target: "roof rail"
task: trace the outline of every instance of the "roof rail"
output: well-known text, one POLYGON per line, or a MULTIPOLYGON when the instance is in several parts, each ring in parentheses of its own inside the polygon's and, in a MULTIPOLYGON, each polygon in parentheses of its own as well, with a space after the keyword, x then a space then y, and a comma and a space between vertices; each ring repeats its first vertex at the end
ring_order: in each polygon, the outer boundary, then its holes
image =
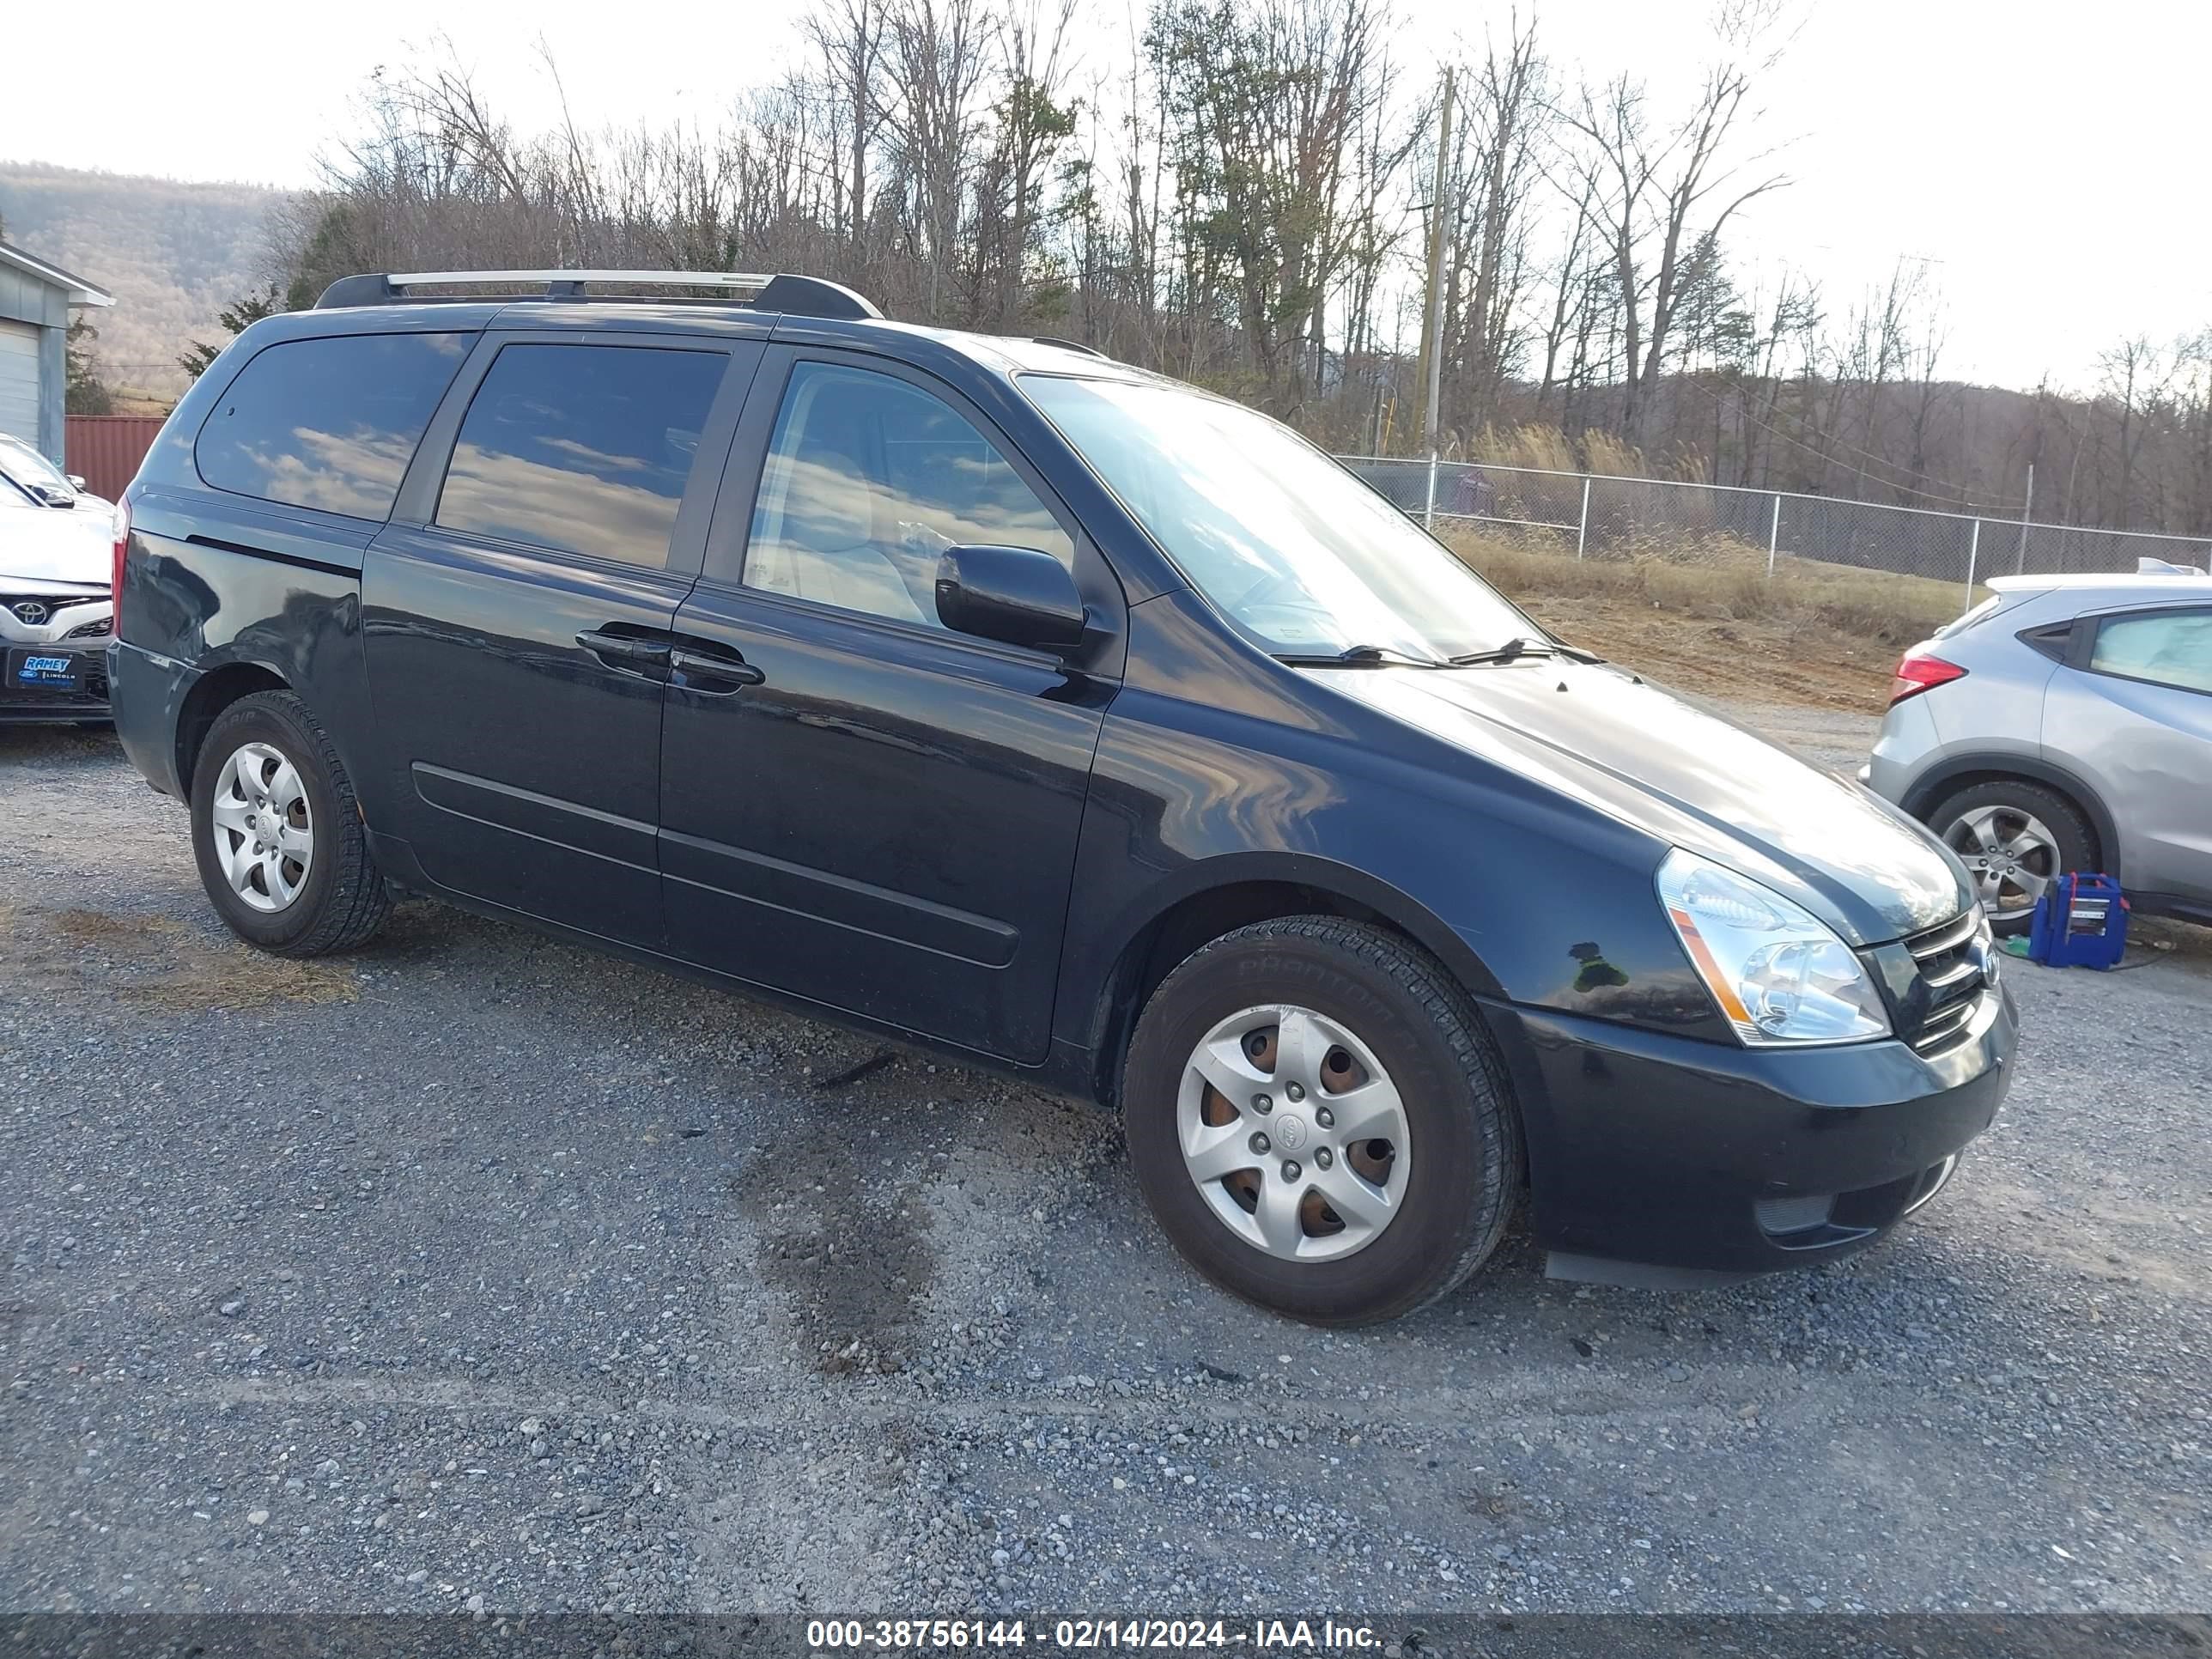
POLYGON ((332 282, 317 301, 317 309, 414 302, 463 301, 496 299, 562 301, 635 299, 636 295, 586 295, 586 284, 619 284, 626 287, 701 288, 728 291, 732 300, 762 310, 825 319, 875 319, 883 315, 868 300, 848 288, 823 279, 799 275, 596 269, 466 270, 351 275, 332 282), (410 290, 460 286, 507 289, 498 294, 426 294, 410 290), (539 292, 514 291, 527 287, 539 292))
POLYGON ((1054 346, 1104 359, 1109 356, 1098 349, 1074 340, 1055 337, 1032 337, 1034 343, 1054 346))

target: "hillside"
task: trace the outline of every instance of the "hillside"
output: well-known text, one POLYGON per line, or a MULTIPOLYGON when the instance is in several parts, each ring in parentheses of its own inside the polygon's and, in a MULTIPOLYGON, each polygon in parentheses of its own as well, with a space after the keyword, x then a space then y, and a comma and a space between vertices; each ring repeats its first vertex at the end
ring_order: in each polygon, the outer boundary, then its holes
POLYGON ((250 185, 194 183, 84 171, 42 164, 0 161, 0 218, 8 240, 52 260, 116 295, 116 307, 96 315, 95 362, 112 386, 171 400, 187 383, 174 361, 193 339, 220 340, 215 313, 250 289, 263 272, 268 215, 288 198, 283 192, 250 185))

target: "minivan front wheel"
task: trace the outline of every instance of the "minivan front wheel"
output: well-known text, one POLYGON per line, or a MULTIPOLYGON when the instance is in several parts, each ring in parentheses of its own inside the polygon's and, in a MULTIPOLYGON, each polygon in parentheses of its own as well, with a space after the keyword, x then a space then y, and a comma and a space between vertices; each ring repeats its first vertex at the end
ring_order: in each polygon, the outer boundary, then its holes
POLYGON ((1317 915, 1257 923, 1212 942, 1170 973, 1143 1010, 1125 1067, 1122 1105, 1133 1164, 1153 1212, 1181 1253, 1207 1278, 1247 1299, 1316 1324, 1355 1324, 1406 1314, 1456 1286, 1492 1253, 1517 1195, 1521 1144, 1505 1079, 1477 1013, 1438 963, 1383 929, 1317 915))
POLYGON ((371 855, 352 786, 327 738, 301 701, 290 692, 267 691, 241 698, 218 714, 201 747, 194 774, 191 809, 195 859, 208 896, 227 925, 246 941, 277 954, 303 957, 352 948, 373 936, 388 915, 392 902, 371 855))

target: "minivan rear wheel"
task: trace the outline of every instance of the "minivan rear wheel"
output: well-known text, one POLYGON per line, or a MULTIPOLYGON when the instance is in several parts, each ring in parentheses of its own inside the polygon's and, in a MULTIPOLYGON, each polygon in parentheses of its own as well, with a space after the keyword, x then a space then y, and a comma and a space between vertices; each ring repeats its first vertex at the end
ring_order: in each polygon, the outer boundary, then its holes
POLYGON ((1347 1325, 1396 1317, 1445 1294, 1492 1254, 1518 1195, 1520 1134, 1503 1068, 1472 1005, 1436 961, 1386 930, 1337 918, 1310 915, 1261 922, 1215 939, 1172 971, 1147 1001, 1125 1064, 1122 1104, 1132 1164, 1153 1212, 1183 1257, 1215 1284, 1257 1304, 1314 1324, 1347 1325))
POLYGON ((204 889, 226 925, 246 941, 281 956, 304 957, 354 948, 374 935, 389 915, 392 902, 370 852, 352 785, 327 737, 296 695, 267 690, 240 698, 218 714, 202 744, 194 770, 191 809, 194 854, 204 889))
POLYGON ((1994 932, 2003 934, 2021 933, 2029 927, 2036 900, 2060 874, 2095 869, 2096 842, 2089 825, 2074 804, 2051 789, 2022 781, 2006 779, 1974 785, 1949 795, 1929 814, 1927 822, 1965 864, 1994 932))

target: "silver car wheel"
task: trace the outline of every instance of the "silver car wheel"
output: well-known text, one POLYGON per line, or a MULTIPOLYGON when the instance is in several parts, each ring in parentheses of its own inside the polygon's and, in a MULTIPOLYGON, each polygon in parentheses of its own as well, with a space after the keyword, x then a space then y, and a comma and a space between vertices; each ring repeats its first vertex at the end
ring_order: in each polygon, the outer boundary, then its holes
POLYGON ((1370 1049, 1348 1028, 1307 1008, 1280 1004, 1248 1008, 1217 1024, 1196 1046, 1186 1065, 1177 1101, 1177 1131, 1186 1168, 1212 1212, 1238 1238, 1272 1256, 1304 1264, 1343 1258, 1371 1244, 1398 1214, 1406 1194, 1411 1153, 1407 1115, 1394 1084, 1370 1049))
POLYGON ((2057 838, 2042 821, 2027 811, 1997 805, 1973 808, 1951 822, 1942 836, 1964 863, 1975 881, 1981 904, 1992 921, 2012 921, 2028 915, 2051 880, 2062 873, 2057 838))
POLYGON ((250 741, 234 750, 222 763, 215 787, 211 814, 216 857, 234 893, 250 908, 269 915, 283 910, 297 899, 313 869, 314 827, 304 784, 295 765, 271 744, 250 741))

